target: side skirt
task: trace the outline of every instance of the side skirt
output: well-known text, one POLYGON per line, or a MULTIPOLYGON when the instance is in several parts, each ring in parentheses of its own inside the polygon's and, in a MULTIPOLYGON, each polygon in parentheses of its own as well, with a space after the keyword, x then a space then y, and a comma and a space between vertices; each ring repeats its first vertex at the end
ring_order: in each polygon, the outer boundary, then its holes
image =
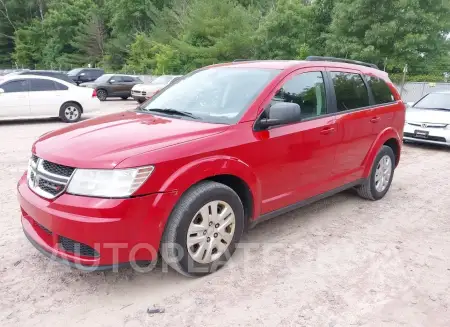
POLYGON ((249 223, 249 227, 250 229, 254 227, 258 224, 265 221, 286 213, 303 207, 318 201, 334 195, 343 191, 362 184, 364 181, 364 179, 359 179, 355 181, 350 183, 349 183, 337 188, 318 195, 307 199, 268 213, 262 215, 255 220, 249 223))

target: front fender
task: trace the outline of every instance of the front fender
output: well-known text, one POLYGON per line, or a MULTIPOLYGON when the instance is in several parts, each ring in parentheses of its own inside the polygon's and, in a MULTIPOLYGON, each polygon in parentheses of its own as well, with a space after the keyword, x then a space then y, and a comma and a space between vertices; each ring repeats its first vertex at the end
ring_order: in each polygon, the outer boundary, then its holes
POLYGON ((254 200, 254 206, 253 211, 255 214, 259 213, 259 206, 261 194, 261 186, 260 181, 254 173, 251 167, 244 162, 236 158, 228 156, 211 156, 213 157, 202 158, 188 163, 177 170, 168 177, 159 189, 159 193, 175 192, 181 195, 193 185, 205 179, 220 175, 232 175, 241 179, 247 184, 254 200))
MULTIPOLYGON (((364 161, 364 173, 362 177, 367 178, 370 174, 373 162, 380 149, 387 141, 391 139, 395 139, 397 143, 399 149, 401 149, 402 144, 400 135, 398 133, 395 129, 389 127, 382 131, 378 136, 369 151, 364 161)), ((398 165, 400 157, 400 151, 397 158, 396 165, 398 165)))

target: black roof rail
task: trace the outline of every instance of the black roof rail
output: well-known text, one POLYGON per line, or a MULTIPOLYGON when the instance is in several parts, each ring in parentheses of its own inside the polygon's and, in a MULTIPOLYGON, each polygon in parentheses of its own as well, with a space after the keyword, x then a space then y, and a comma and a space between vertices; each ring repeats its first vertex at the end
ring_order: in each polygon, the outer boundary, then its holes
POLYGON ((320 61, 339 62, 353 64, 365 66, 377 69, 379 69, 377 65, 360 61, 331 57, 311 56, 310 56, 306 58, 306 61, 320 61))

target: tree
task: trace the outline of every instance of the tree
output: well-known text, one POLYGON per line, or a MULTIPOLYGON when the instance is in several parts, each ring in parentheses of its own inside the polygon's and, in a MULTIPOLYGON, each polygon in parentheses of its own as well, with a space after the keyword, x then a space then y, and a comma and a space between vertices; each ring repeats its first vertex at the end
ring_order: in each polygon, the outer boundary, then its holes
POLYGON ((450 32, 449 19, 450 13, 449 2, 440 0, 431 0, 427 1, 415 0, 408 1, 398 0, 341 0, 335 5, 332 15, 332 20, 326 42, 326 50, 331 55, 348 58, 371 61, 383 66, 387 57, 388 69, 398 69, 407 63, 413 69, 420 69, 428 61, 440 56, 445 48, 445 37, 450 32))
POLYGON ((256 33, 257 46, 257 57, 261 59, 293 59, 307 55, 304 51, 309 48, 313 34, 310 28, 313 16, 312 5, 304 4, 304 1, 298 0, 278 0, 274 9, 270 11, 256 33))

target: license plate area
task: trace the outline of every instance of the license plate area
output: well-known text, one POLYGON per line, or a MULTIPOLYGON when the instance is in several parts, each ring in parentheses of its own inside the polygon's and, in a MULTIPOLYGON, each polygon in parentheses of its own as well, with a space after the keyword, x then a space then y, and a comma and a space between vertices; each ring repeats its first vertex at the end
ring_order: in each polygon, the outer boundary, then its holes
POLYGON ((415 137, 418 138, 428 138, 429 135, 429 131, 419 130, 415 130, 414 133, 415 137))

